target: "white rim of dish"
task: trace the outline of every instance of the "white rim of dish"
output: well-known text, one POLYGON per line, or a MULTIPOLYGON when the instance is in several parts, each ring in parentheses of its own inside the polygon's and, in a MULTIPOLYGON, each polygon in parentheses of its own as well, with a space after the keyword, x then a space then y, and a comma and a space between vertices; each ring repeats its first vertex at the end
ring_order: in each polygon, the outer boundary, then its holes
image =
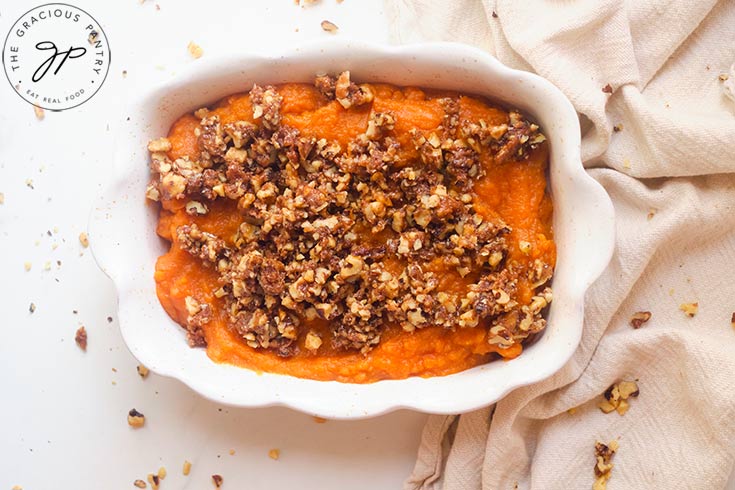
MULTIPOLYGON (((581 339, 584 297, 585 291, 607 266, 614 250, 614 211, 609 197, 600 184, 590 177, 582 167, 580 155, 580 134, 577 130, 564 145, 573 150, 566 160, 574 160, 565 177, 574 181, 575 189, 581 189, 597 207, 598 218, 593 231, 598 247, 594 259, 590 259, 575 277, 572 298, 575 318, 566 318, 571 325, 579 325, 564 352, 558 353, 541 369, 526 369, 523 376, 497 379, 495 385, 462 392, 461 411, 451 395, 413 398, 414 389, 426 379, 416 377, 400 380, 385 380, 370 384, 352 384, 292 378, 301 383, 314 385, 310 396, 291 392, 261 393, 251 397, 223 390, 186 375, 181 366, 171 362, 167 364, 144 358, 134 342, 129 340, 121 313, 120 326, 124 341, 133 355, 160 375, 176 378, 206 398, 226 405, 246 407, 284 406, 305 412, 335 419, 353 419, 370 417, 400 409, 409 409, 438 414, 448 414, 470 411, 493 403, 514 389, 540 381, 556 373, 571 357, 581 339), (380 390, 381 386, 387 386, 398 384, 406 389, 380 390), (328 405, 319 397, 323 393, 327 396, 328 405), (341 385, 337 390, 331 388, 334 384, 341 385), (390 399, 386 399, 385 393, 391 393, 390 399)), ((398 46, 377 45, 361 42, 331 40, 327 42, 317 42, 270 54, 244 54, 204 58, 181 69, 173 80, 166 81, 153 88, 138 100, 149 102, 159 100, 168 92, 186 85, 196 78, 223 64, 246 66, 248 62, 277 63, 305 56, 317 57, 326 53, 333 55, 358 51, 388 59, 426 59, 426 53, 441 51, 444 56, 464 58, 484 64, 510 83, 519 81, 531 83, 558 103, 559 118, 577 118, 575 110, 563 94, 548 81, 534 74, 509 68, 484 51, 457 43, 429 43, 398 46)), ((117 193, 129 172, 121 166, 121 148, 116 143, 115 162, 111 180, 91 211, 89 228, 93 237, 92 252, 99 266, 114 282, 118 296, 118 312, 135 305, 129 303, 130 292, 136 287, 126 277, 127 266, 115 260, 114 248, 121 245, 110 237, 110 224, 106 222, 106 210, 114 208, 117 193)), ((442 377, 444 381, 482 366, 456 374, 442 377)), ((284 376, 264 372, 263 379, 284 376)))

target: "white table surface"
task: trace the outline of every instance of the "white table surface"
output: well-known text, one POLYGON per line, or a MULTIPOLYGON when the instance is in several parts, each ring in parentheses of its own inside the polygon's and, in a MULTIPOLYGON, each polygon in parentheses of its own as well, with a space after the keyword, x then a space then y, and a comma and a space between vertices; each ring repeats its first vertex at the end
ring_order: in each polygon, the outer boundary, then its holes
MULTIPOLYGON (((316 423, 311 417, 285 409, 232 409, 205 400, 178 382, 151 374, 145 381, 136 374, 136 362, 123 344, 115 318, 116 299, 112 284, 97 268, 89 250, 81 247, 77 235, 85 230, 91 204, 108 176, 113 139, 125 94, 136 89, 122 75, 123 69, 155 82, 175 75, 177 68, 193 62, 186 49, 190 40, 202 46, 204 54, 294 45, 309 39, 330 37, 319 26, 324 18, 340 26, 337 36, 387 42, 387 26, 380 2, 361 0, 322 0, 321 4, 303 9, 290 0, 235 1, 131 0, 104 1, 74 0, 73 4, 86 10, 101 23, 111 43, 112 63, 106 84, 91 101, 73 110, 50 114, 39 122, 31 107, 14 94, 5 80, 0 79, 0 190, 6 199, 0 208, 0 302, 2 309, 0 355, 0 490, 20 484, 25 490, 134 488, 131 483, 164 465, 168 473, 161 489, 212 488, 211 474, 222 474, 226 489, 398 489, 411 469, 425 415, 404 411, 364 421, 316 423), (146 427, 135 431, 126 424, 127 411, 134 407, 146 415, 146 427), (85 325, 90 340, 85 354, 73 342, 78 326, 85 325), (181 470, 184 459, 193 462, 191 474, 184 478, 181 470), (267 457, 271 448, 281 449, 278 462, 267 457), (23 262, 32 262, 32 270, 26 273, 23 262), (36 305, 35 313, 28 312, 31 301, 36 305), (33 190, 25 184, 32 178, 33 190)), ((25 11, 44 2, 37 0, 7 1, 0 3, 0 33, 3 37, 14 21, 25 11)))
MULTIPOLYGON (((132 482, 164 466, 168 473, 161 489, 212 489, 211 474, 221 474, 228 489, 317 488, 323 490, 349 488, 353 490, 398 488, 411 470, 425 415, 404 411, 366 421, 317 423, 309 416, 285 409, 231 409, 203 399, 178 382, 152 374, 142 381, 136 372, 136 362, 122 343, 115 318, 116 298, 111 282, 98 269, 89 250, 81 247, 77 236, 85 229, 91 204, 107 177, 120 106, 134 72, 156 82, 174 75, 178 67, 195 62, 187 52, 188 41, 196 41, 207 54, 298 44, 304 40, 331 36, 321 30, 320 20, 329 19, 341 28, 337 36, 384 41, 388 37, 380 2, 324 0, 318 7, 300 8, 292 0, 236 1, 128 0, 105 1, 71 0, 73 4, 86 10, 101 23, 111 43, 112 61, 109 76, 97 96, 78 108, 60 113, 47 112, 44 121, 36 120, 32 107, 15 95, 3 75, 0 80, 0 189, 6 200, 0 207, 0 302, 2 306, 0 362, 0 490, 20 484, 25 490, 134 489, 132 482), (127 411, 134 407, 146 415, 146 427, 135 431, 126 424, 127 411), (90 340, 86 354, 76 347, 73 336, 80 325, 85 325, 90 340), (194 463, 189 477, 183 477, 181 468, 185 458, 194 463), (271 447, 282 451, 278 462, 267 457, 271 447), (23 270, 26 260, 33 264, 30 273, 23 270), (37 306, 35 313, 28 313, 31 301, 37 306), (53 265, 50 271, 43 270, 47 260, 53 265), (26 186, 26 179, 32 179, 34 190, 26 186)), ((0 32, 3 36, 21 14, 44 1, 0 1, 0 32)))

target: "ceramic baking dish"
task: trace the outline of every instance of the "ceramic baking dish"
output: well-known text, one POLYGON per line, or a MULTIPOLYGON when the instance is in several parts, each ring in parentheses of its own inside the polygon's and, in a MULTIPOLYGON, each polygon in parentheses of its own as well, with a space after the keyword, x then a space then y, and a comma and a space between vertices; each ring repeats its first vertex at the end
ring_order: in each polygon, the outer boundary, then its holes
POLYGON ((114 280, 119 296, 119 320, 123 337, 133 355, 154 372, 179 379, 201 395, 224 404, 252 407, 282 405, 328 418, 358 418, 372 416, 405 407, 431 413, 460 413, 490 404, 514 389, 552 376, 570 357, 580 341, 583 325, 583 301, 586 290, 608 264, 614 245, 614 217, 611 201, 601 186, 584 172, 580 159, 580 130, 577 116, 570 102, 550 82, 530 73, 509 69, 483 51, 459 44, 437 43, 394 47, 333 41, 309 45, 272 55, 244 54, 224 58, 204 57, 179 72, 174 79, 159 87, 139 87, 134 100, 128 101, 117 141, 112 179, 93 211, 90 225, 94 255, 101 268, 114 280), (487 96, 529 114, 542 126, 551 148, 550 180, 554 206, 554 228, 558 259, 553 284, 555 297, 548 314, 548 326, 541 337, 514 360, 493 362, 445 377, 388 380, 364 385, 308 380, 282 375, 263 373, 212 362, 203 350, 188 347, 183 329, 172 321, 158 302, 153 278, 155 261, 169 246, 155 234, 157 210, 145 203, 144 192, 149 179, 147 141, 168 132, 170 126, 180 115, 212 103, 226 95, 249 90, 254 83, 312 82, 315 74, 350 70, 353 80, 448 89, 487 96))

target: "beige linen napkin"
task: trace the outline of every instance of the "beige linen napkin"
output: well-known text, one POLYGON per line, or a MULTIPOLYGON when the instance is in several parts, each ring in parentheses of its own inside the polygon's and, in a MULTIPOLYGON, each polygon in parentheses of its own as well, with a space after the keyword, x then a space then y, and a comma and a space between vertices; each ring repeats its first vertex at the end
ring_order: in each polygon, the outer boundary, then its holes
POLYGON ((730 323, 735 306, 735 103, 726 96, 725 82, 717 76, 727 73, 735 58, 735 0, 485 0, 386 0, 386 9, 396 43, 435 40, 461 41, 484 48, 509 66, 535 71, 555 83, 575 105, 582 122, 584 164, 612 197, 617 215, 617 250, 608 269, 588 293, 585 330, 580 347, 562 371, 546 381, 514 391, 494 407, 456 417, 432 417, 425 428, 415 469, 405 489, 584 489, 593 486, 594 441, 620 440, 608 489, 715 489, 724 487, 735 459, 735 331, 730 323), (614 381, 638 378, 641 393, 624 416, 603 413, 596 407, 604 390, 614 381), (632 313, 641 310, 652 311, 652 319, 637 331, 628 324, 632 313), (698 302, 700 311, 691 319, 678 309, 680 304, 698 302), (601 91, 610 83, 612 96, 601 91))

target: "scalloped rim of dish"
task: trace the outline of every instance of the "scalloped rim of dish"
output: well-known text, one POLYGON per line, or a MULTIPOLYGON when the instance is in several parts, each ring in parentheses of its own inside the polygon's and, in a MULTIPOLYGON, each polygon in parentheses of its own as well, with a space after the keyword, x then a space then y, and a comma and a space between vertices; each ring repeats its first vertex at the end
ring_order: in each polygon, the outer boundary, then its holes
POLYGON ((404 408, 439 414, 461 413, 492 404, 514 389, 550 377, 568 361, 582 337, 584 292, 606 267, 614 249, 614 211, 605 189, 587 174, 581 165, 579 120, 571 104, 555 86, 537 75, 508 68, 480 49, 453 43, 433 43, 398 46, 374 45, 362 42, 329 40, 270 54, 241 54, 224 57, 206 56, 182 68, 173 79, 153 88, 140 84, 140 92, 128 103, 118 133, 111 181, 92 209, 90 219, 91 249, 100 268, 114 281, 118 295, 118 316, 123 339, 134 356, 154 372, 180 380, 202 396, 223 404, 246 407, 284 406, 332 419, 365 418, 404 408), (148 174, 146 141, 167 133, 171 123, 182 114, 211 103, 224 96, 249 89, 254 83, 310 82, 315 74, 350 69, 355 80, 448 89, 484 95, 530 114, 542 125, 551 147, 550 179, 554 209, 554 231, 559 253, 554 279, 555 301, 551 304, 545 333, 514 360, 493 362, 448 376, 381 381, 370 384, 327 382, 254 371, 211 361, 203 349, 192 349, 186 344, 184 330, 166 315, 156 297, 153 270, 156 258, 167 249, 155 233, 156 213, 143 199, 148 174))

